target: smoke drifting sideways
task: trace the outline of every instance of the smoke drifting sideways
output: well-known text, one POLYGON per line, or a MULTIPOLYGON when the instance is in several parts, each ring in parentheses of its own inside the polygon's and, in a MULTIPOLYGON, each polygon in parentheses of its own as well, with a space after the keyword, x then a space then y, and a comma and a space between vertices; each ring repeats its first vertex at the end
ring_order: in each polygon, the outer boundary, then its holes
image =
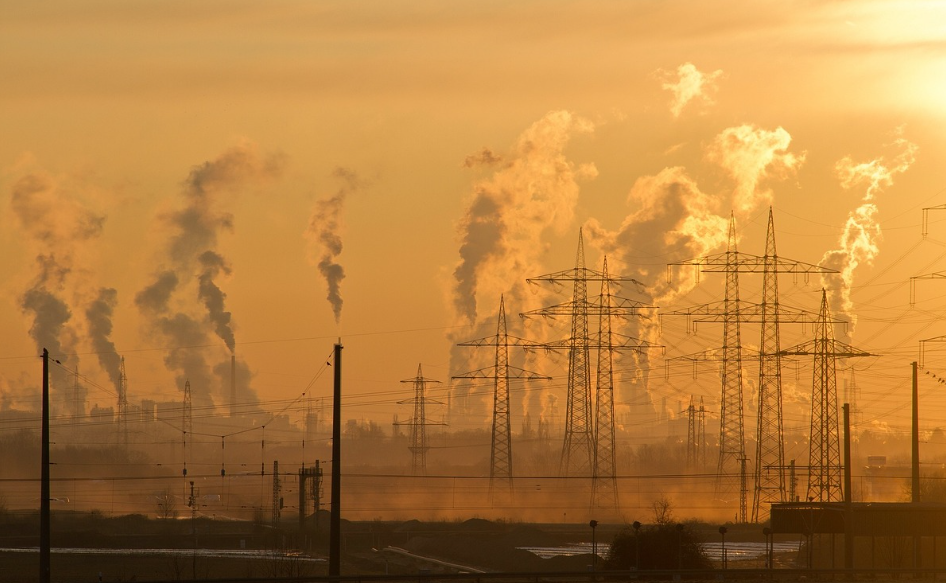
POLYGON ((848 343, 853 338, 856 322, 851 294, 856 269, 861 265, 870 265, 879 253, 882 236, 876 199, 886 187, 892 186, 894 177, 907 171, 915 160, 917 146, 900 136, 890 146, 898 151, 892 158, 879 157, 867 162, 855 163, 849 156, 842 159, 834 166, 842 188, 849 190, 859 187, 866 187, 860 204, 848 214, 836 249, 826 251, 821 260, 822 265, 837 270, 836 274, 823 274, 822 285, 827 291, 830 308, 833 314, 849 322, 848 326, 836 326, 836 337, 848 343))
MULTIPOLYGON (((194 406, 213 406, 213 390, 223 395, 225 385, 219 364, 212 373, 203 351, 213 335, 220 339, 233 355, 236 343, 231 313, 225 309, 226 294, 217 283, 222 275, 231 275, 232 268, 218 247, 221 232, 234 230, 233 216, 228 210, 237 193, 250 186, 258 185, 281 175, 283 159, 278 155, 263 155, 255 144, 244 140, 217 157, 192 169, 181 187, 181 208, 158 218, 171 233, 159 261, 161 268, 154 275, 152 281, 135 295, 135 303, 150 334, 165 338, 170 350, 164 360, 166 368, 174 373, 177 388, 182 391, 185 381, 190 380, 194 406)), ((259 400, 246 381, 237 395, 238 403, 256 404, 259 400)))
MULTIPOLYGON (((734 185, 732 193, 709 194, 703 191, 685 168, 677 166, 665 168, 655 175, 641 177, 636 181, 627 197, 627 205, 633 208, 616 231, 610 231, 593 217, 584 224, 589 241, 607 255, 614 271, 643 281, 647 286, 651 304, 666 310, 693 289, 698 281, 696 270, 686 268, 677 269, 672 280, 665 277, 667 263, 682 262, 725 250, 728 239, 728 209, 742 217, 764 202, 772 202, 772 191, 764 187, 767 180, 784 178, 790 175, 803 163, 805 153, 795 154, 788 151, 792 137, 782 127, 770 132, 749 124, 725 129, 706 146, 705 157, 721 166, 732 178, 734 185)), ((639 403, 640 397, 634 394, 642 386, 646 390, 648 379, 648 354, 635 356, 642 375, 632 374, 622 385, 622 401, 639 403)), ((637 329, 628 333, 651 343, 660 343, 661 330, 655 313, 637 321, 637 329)))
POLYGON ((671 112, 675 118, 679 118, 687 104, 697 101, 701 101, 708 105, 713 103, 711 94, 717 90, 716 82, 723 74, 722 69, 707 73, 700 72, 692 63, 688 62, 680 65, 673 73, 663 70, 657 70, 657 76, 662 79, 662 88, 670 91, 673 95, 670 105, 671 112))
POLYGON ((342 236, 343 224, 342 215, 347 197, 363 188, 365 184, 354 171, 338 166, 331 175, 342 183, 335 194, 327 198, 317 201, 310 217, 308 228, 303 235, 308 242, 308 258, 311 264, 316 265, 327 284, 327 299, 332 308, 336 324, 340 323, 343 301, 341 294, 341 282, 345 276, 344 267, 336 260, 343 250, 342 236))
MULTIPOLYGON (((508 153, 498 154, 486 148, 466 158, 463 167, 484 170, 490 174, 474 183, 471 197, 457 230, 460 260, 453 271, 448 294, 458 323, 463 329, 448 336, 451 343, 494 335, 500 296, 504 294, 508 314, 538 307, 535 296, 526 289, 526 278, 540 275, 539 268, 546 245, 542 244, 543 237, 549 230, 560 235, 571 229, 580 190, 579 181, 596 178, 597 170, 593 164, 577 164, 566 157, 564 150, 573 137, 594 132, 593 123, 568 111, 551 111, 524 131, 508 153), (480 308, 488 306, 483 317, 480 308)), ((469 385, 456 386, 454 403, 463 415, 487 420, 488 398, 472 398, 469 385)), ((454 346, 451 352, 450 373, 454 375, 475 369, 474 360, 491 361, 493 356, 482 349, 461 348, 454 346)), ((537 413, 542 408, 540 392, 531 390, 528 394, 535 400, 531 409, 537 413)), ((510 335, 524 335, 515 328, 519 319, 506 317, 510 335)))
MULTIPOLYGON (((84 256, 91 242, 102 234, 105 217, 91 209, 70 186, 54 178, 41 169, 34 169, 18 179, 12 186, 10 205, 30 252, 35 255, 32 281, 20 296, 20 309, 30 321, 29 334, 38 352, 45 348, 68 369, 79 365, 76 353, 77 336, 72 321, 73 308, 69 305, 80 296, 86 269, 84 256)), ((67 384, 64 371, 55 368, 51 374, 53 398, 64 397, 67 384)))

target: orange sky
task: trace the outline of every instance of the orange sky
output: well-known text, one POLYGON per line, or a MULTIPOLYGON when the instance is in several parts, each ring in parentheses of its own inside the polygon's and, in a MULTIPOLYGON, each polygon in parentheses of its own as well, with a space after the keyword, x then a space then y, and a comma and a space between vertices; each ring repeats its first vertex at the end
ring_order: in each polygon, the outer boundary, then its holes
MULTIPOLYGON (((29 407, 38 377, 32 313, 21 307, 30 288, 45 289, 73 313, 57 336, 69 361, 96 382, 88 401, 111 405, 108 377, 95 356, 84 313, 100 287, 117 289, 111 340, 126 358, 131 398, 179 398, 180 389, 162 360, 180 338, 161 333, 156 314, 137 307, 135 297, 170 269, 180 280, 167 312, 191 318, 207 376, 229 354, 199 298, 200 253, 211 249, 225 261, 211 278, 225 295, 238 355, 254 374, 252 388, 262 402, 293 398, 303 392, 340 335, 345 346, 347 417, 389 422, 395 413, 408 418, 409 386, 398 384, 422 363, 426 375, 440 380, 488 361, 451 362, 452 341, 483 336, 493 325, 499 293, 513 294, 506 307, 520 334, 553 339, 566 329, 532 321, 524 329, 514 314, 560 298, 524 294, 523 278, 570 267, 579 227, 587 226, 588 263, 598 264, 604 247, 619 267, 660 289, 666 262, 686 259, 688 250, 718 251, 719 221, 736 208, 741 250, 762 254, 767 205, 774 204, 780 255, 814 263, 837 246, 845 222, 867 195, 873 170, 875 215, 883 233, 873 257, 849 273, 855 345, 884 355, 858 374, 864 420, 902 428, 910 361, 916 359, 918 339, 946 334, 946 327, 927 323, 943 315, 940 283, 921 282, 917 308, 910 310, 908 277, 945 268, 937 228, 946 217, 933 214, 930 237, 920 240, 921 208, 946 203, 944 112, 946 93, 946 2, 474 2, 95 2, 8 3, 0 28, 0 298, 0 385, 6 406, 29 407), (304 236, 318 203, 344 192, 337 214, 342 251, 332 258, 344 269, 338 325, 317 265, 326 247, 304 236), (497 203, 500 251, 471 264, 476 293, 455 296, 464 235, 479 195, 497 203), (666 206, 681 184, 689 188, 686 211, 665 224, 702 240, 669 253, 663 233, 617 234, 666 206), (183 215, 196 187, 212 233, 196 247, 181 251, 183 215), (52 252, 63 274, 40 286, 36 256, 52 252), (473 299, 477 308, 475 327, 456 310, 473 299), (481 164, 485 147, 498 161, 481 164), (649 236, 654 246, 629 249, 649 236)), ((655 401, 667 396, 670 410, 692 394, 718 399, 718 384, 709 373, 692 382, 688 370, 667 380, 655 373, 649 388, 655 401)), ((667 323, 661 340, 671 357, 719 344, 718 329, 708 325, 688 337, 679 323, 667 323)), ((719 278, 708 275, 696 290, 673 298, 673 308, 720 298, 719 278)), ((820 282, 794 287, 784 279, 784 300, 815 310, 820 282)), ((563 359, 544 365, 564 410, 563 359)), ((485 403, 454 425, 484 428, 485 403)), ((807 362, 791 394, 805 400, 807 362)), ((925 423, 946 426, 946 415, 929 408, 925 423)), ((758 281, 746 276, 743 297, 758 297, 758 281)), ((322 375, 314 393, 329 395, 331 375, 322 375)), ((806 338, 798 329, 785 332, 784 346, 806 338)), ((802 428, 808 421, 798 414, 786 423, 802 428)), ((756 342, 754 328, 746 326, 744 343, 756 342)))

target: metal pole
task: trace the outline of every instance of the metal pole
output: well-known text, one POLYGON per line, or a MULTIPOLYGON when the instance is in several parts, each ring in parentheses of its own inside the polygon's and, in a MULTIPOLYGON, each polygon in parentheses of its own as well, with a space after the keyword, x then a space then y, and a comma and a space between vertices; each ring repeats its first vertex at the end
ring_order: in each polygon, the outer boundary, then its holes
POLYGON ((918 419, 919 415, 918 398, 918 370, 917 361, 912 363, 912 503, 920 502, 919 446, 919 440, 918 419))
POLYGON ((721 536, 721 540, 722 544, 721 548, 722 552, 722 564, 724 571, 727 567, 727 558, 725 544, 725 535, 728 529, 724 526, 719 526, 719 532, 721 536))
POLYGON ((340 575, 340 477, 341 457, 340 452, 341 416, 340 410, 341 390, 341 354, 342 346, 339 341, 334 348, 334 392, 333 415, 332 474, 330 531, 329 568, 329 576, 336 577, 340 575))
POLYGON ((50 477, 49 448, 50 439, 49 430, 49 355, 48 350, 44 348, 42 356, 43 364, 42 409, 42 421, 41 438, 42 444, 41 465, 40 554, 40 570, 39 579, 40 583, 49 583, 51 579, 50 557, 51 549, 50 477))
MULTIPOLYGON (((912 444, 912 502, 915 504, 920 502, 919 441, 918 418, 919 418, 918 395, 918 366, 916 360, 912 364, 912 434, 911 438, 912 444)), ((918 569, 920 565, 919 537, 913 536, 913 567, 918 569)))
POLYGON ((854 546, 852 492, 852 471, 850 421, 850 405, 846 402, 842 407, 843 413, 844 435, 844 500, 845 504, 844 521, 845 532, 844 545, 844 563, 845 569, 852 569, 854 561, 854 546))

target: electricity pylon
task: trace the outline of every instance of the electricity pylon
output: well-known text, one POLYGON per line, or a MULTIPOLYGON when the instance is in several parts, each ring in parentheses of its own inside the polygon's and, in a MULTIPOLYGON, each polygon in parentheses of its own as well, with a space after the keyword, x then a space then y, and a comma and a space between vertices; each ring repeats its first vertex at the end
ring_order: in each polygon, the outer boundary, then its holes
POLYGON ((439 383, 439 381, 423 377, 421 364, 419 364, 416 377, 399 381, 403 383, 413 383, 415 394, 413 400, 401 401, 400 404, 413 403, 413 415, 409 420, 397 423, 400 425, 409 425, 411 429, 411 444, 408 449, 412 452, 412 475, 426 475, 426 461, 429 448, 426 430, 427 425, 444 425, 440 423, 435 423, 427 419, 425 411, 427 403, 442 404, 438 401, 430 400, 426 398, 426 386, 430 383, 439 383))
POLYGON ((834 322, 830 316, 826 293, 823 288, 819 319, 815 326, 815 339, 780 352, 787 356, 814 356, 811 407, 809 470, 807 500, 817 502, 843 502, 841 454, 837 396, 836 358, 875 356, 834 339, 833 326, 834 322))
MULTIPOLYGON (((722 322, 724 326, 722 357, 722 393, 720 403, 720 446, 716 487, 717 495, 725 495, 735 489, 737 473, 741 474, 742 460, 746 459, 743 408, 742 353, 740 324, 751 322, 763 324, 759 355, 760 367, 755 484, 751 516, 754 523, 765 520, 760 511, 763 502, 786 501, 786 485, 781 407, 782 403, 779 340, 780 323, 804 323, 816 321, 814 313, 779 305, 777 278, 780 273, 802 274, 807 279, 811 274, 834 273, 831 269, 817 265, 777 257, 773 216, 770 207, 765 256, 759 256, 739 252, 736 245, 735 220, 731 216, 727 252, 670 265, 692 265, 704 272, 720 272, 726 275, 725 301, 670 312, 666 315, 686 315, 689 322, 722 322), (763 303, 757 304, 739 301, 738 273, 761 273, 763 277, 763 303)), ((739 487, 739 521, 748 523, 749 511, 744 488, 739 487)))
POLYGON ((190 434, 192 437, 192 397, 189 379, 185 379, 182 413, 182 439, 183 471, 183 475, 187 476, 187 439, 190 434))
POLYGON ((571 317, 572 331, 570 338, 543 344, 546 348, 567 350, 569 355, 569 375, 565 432, 560 471, 563 476, 592 474, 592 507, 616 508, 618 503, 614 454, 613 371, 613 356, 615 352, 630 351, 642 352, 659 346, 613 331, 612 317, 642 316, 642 311, 655 308, 639 302, 613 295, 610 286, 630 282, 642 289, 642 284, 632 278, 608 274, 606 257, 602 271, 585 268, 581 231, 575 269, 545 275, 528 281, 533 284, 540 281, 556 284, 572 282, 574 291, 572 301, 527 312, 521 316, 571 317), (593 348, 598 351, 595 417, 591 417, 592 398, 590 372, 590 352, 593 348), (587 283, 596 281, 601 283, 601 291, 597 301, 588 300, 587 283), (599 316, 599 328, 596 335, 589 336, 588 316, 599 316))
MULTIPOLYGON (((600 338, 595 347, 589 337, 588 315, 602 315, 602 306, 588 302, 587 283, 607 281, 611 284, 630 282, 642 287, 641 283, 631 278, 610 275, 585 267, 582 232, 579 230, 579 239, 575 268, 527 279, 530 284, 542 282, 560 286, 564 283, 573 283, 573 295, 571 301, 520 314, 524 317, 539 315, 549 317, 571 317, 571 335, 566 339, 544 345, 551 349, 567 349, 569 358, 564 441, 559 473, 564 476, 591 475, 594 471, 594 430, 591 412, 592 399, 591 388, 590 349, 601 345, 600 338)), ((612 305, 604 310, 613 315, 640 315, 640 309, 647 307, 640 303, 620 298, 612 298, 612 305)), ((613 345, 608 348, 613 351, 618 347, 613 345)))
POLYGON ((611 294, 611 280, 605 256, 603 260, 601 287, 598 303, 590 305, 589 313, 598 315, 599 327, 597 336, 590 339, 589 347, 597 349, 597 364, 595 398, 594 456, 592 490, 592 508, 616 509, 620 506, 616 479, 613 360, 615 352, 632 351, 640 353, 649 348, 663 348, 638 339, 614 332, 611 318, 632 315, 640 315, 639 309, 649 307, 611 294))
POLYGON ((706 462, 706 457, 705 416, 706 410, 701 396, 698 408, 694 403, 692 394, 686 411, 688 423, 686 462, 688 469, 694 469, 704 466, 706 462))
POLYGON ((509 387, 510 380, 550 380, 550 377, 509 365, 508 349, 510 346, 531 347, 539 344, 520 338, 507 335, 504 299, 501 295, 496 335, 459 343, 458 346, 495 347, 495 360, 492 366, 454 376, 453 379, 492 379, 494 384, 489 493, 492 502, 496 489, 500 487, 510 496, 513 492, 513 457, 512 450, 509 387))
POLYGON ((280 520, 283 504, 281 482, 278 466, 278 460, 274 460, 273 465, 271 512, 271 524, 273 528, 278 528, 280 520))
POLYGON ((118 410, 118 419, 119 439, 122 445, 128 446, 128 426, 127 411, 128 407, 127 390, 127 378, 124 357, 121 357, 120 363, 117 410, 118 410))

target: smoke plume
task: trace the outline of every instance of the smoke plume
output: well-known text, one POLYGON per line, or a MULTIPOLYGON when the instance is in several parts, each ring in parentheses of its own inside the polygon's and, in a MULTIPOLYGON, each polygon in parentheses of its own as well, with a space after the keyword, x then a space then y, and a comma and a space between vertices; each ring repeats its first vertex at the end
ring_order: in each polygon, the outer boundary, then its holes
MULTIPOLYGON (((77 296, 81 281, 79 277, 84 270, 83 257, 90 242, 100 235, 103 229, 104 216, 95 212, 84 202, 82 194, 71 184, 57 180, 40 168, 27 173, 14 182, 11 191, 10 207, 23 234, 24 245, 35 257, 32 281, 20 297, 19 307, 30 320, 29 334, 38 352, 45 348, 66 367, 72 368, 78 364, 76 353, 76 336, 69 326, 73 311, 68 299, 77 296)), ((66 388, 65 376, 57 368, 52 371, 52 389, 62 397, 66 388)))
MULTIPOLYGON (((728 222, 719 212, 720 203, 717 198, 703 192, 683 167, 669 167, 654 176, 641 177, 635 182, 627 198, 628 204, 636 209, 624 219, 616 232, 607 231, 596 219, 590 219, 585 227, 591 241, 605 253, 623 273, 644 281, 656 305, 667 305, 677 297, 689 291, 696 283, 696 276, 688 269, 683 270, 669 283, 664 276, 667 261, 680 261, 702 256, 724 247, 727 240, 728 222), (641 261, 642 257, 660 257, 659 262, 647 263, 641 261)), ((657 340, 655 330, 649 340, 657 340)))
MULTIPOLYGON (((561 234, 571 223, 579 192, 579 180, 597 176, 597 171, 592 164, 577 165, 565 157, 564 150, 573 135, 593 131, 593 123, 566 111, 553 111, 535 123, 520 136, 512 152, 502 158, 506 160, 491 176, 475 183, 471 200, 459 227, 460 261, 453 273, 455 282, 453 304, 458 317, 469 324, 476 324, 478 297, 485 297, 491 306, 512 285, 518 285, 532 273, 544 248, 540 243, 543 233, 550 228, 561 234)), ((497 158, 491 152, 490 163, 497 158)))
POLYGON ((866 187, 860 205, 850 212, 846 220, 836 249, 827 251, 822 258, 821 264, 839 272, 822 276, 822 284, 828 291, 828 299, 833 315, 847 319, 850 325, 839 331, 848 341, 852 337, 856 323, 851 294, 855 270, 861 265, 870 265, 879 252, 879 246, 882 236, 875 199, 884 188, 892 185, 894 176, 905 172, 914 163, 917 146, 901 137, 891 145, 899 151, 890 160, 882 157, 867 162, 856 163, 849 157, 842 158, 835 167, 842 188, 848 190, 859 187, 866 187))
MULTIPOLYGON (((546 250, 541 238, 549 230, 562 234, 571 226, 582 180, 594 178, 598 173, 593 164, 576 164, 566 157, 564 151, 573 136, 593 132, 592 122, 566 111, 552 111, 522 133, 510 152, 500 156, 487 149, 465 159, 464 167, 489 169, 491 174, 473 184, 473 193, 464 216, 458 226, 460 261, 453 271, 450 297, 459 323, 469 325, 464 331, 450 335, 451 343, 496 334, 496 312, 501 294, 506 297, 508 334, 521 336, 519 319, 507 315, 537 307, 535 296, 526 289, 525 278, 541 275, 541 255, 546 250), (485 317, 480 317, 480 305, 488 306, 485 317)), ((455 405, 464 416, 488 418, 487 394, 473 396, 467 384, 455 388, 455 405)), ((471 359, 493 358, 489 351, 455 347, 451 350, 450 373, 457 374, 477 368, 471 359)), ((532 390, 524 397, 536 401, 541 393, 532 390)), ((533 402, 525 409, 538 410, 542 403, 533 402)))
POLYGON ((333 175, 343 183, 333 196, 318 201, 310 218, 309 226, 304 235, 309 242, 309 261, 316 264, 327 284, 327 299, 332 307, 336 323, 340 322, 343 301, 340 291, 341 280, 345 277, 344 269, 337 261, 337 257, 341 254, 343 246, 341 236, 342 225, 341 216, 347 197, 362 187, 362 182, 354 171, 339 167, 334 170, 333 175))
POLYGON ((281 157, 263 155, 255 144, 244 141, 225 151, 218 157, 192 169, 183 183, 180 195, 181 207, 161 217, 171 234, 152 281, 135 296, 135 304, 151 332, 167 339, 170 349, 164 364, 175 373, 178 385, 181 389, 185 381, 191 380, 194 403, 212 404, 210 393, 213 387, 223 387, 219 379, 215 382, 205 358, 195 347, 208 344, 211 334, 217 335, 232 355, 235 349, 235 337, 231 313, 225 309, 226 294, 219 285, 219 277, 230 275, 232 268, 219 249, 220 234, 234 229, 233 216, 229 209, 232 199, 243 189, 280 175, 282 163, 281 157))
POLYGON ((782 179, 796 171, 804 161, 806 153, 795 154, 788 151, 791 141, 791 135, 780 126, 772 132, 747 124, 726 129, 716 137, 706 152, 707 158, 717 163, 729 173, 736 183, 734 194, 733 207, 737 212, 750 213, 761 204, 771 204, 773 196, 771 189, 760 189, 761 182, 768 178, 782 179))
POLYGON ((120 358, 110 337, 113 329, 112 318, 114 309, 117 304, 117 290, 110 288, 101 288, 96 297, 87 307, 85 313, 88 324, 88 331, 93 349, 97 354, 101 366, 106 372, 114 387, 118 389, 120 385, 120 358))
POLYGON ((716 91, 716 80, 722 76, 722 70, 717 70, 710 73, 704 73, 700 71, 692 63, 688 62, 681 65, 673 72, 659 70, 658 75, 663 79, 662 88, 670 91, 673 95, 670 105, 670 110, 674 117, 679 117, 687 104, 696 100, 701 100, 707 104, 713 104, 712 98, 710 94, 716 91))
POLYGON ((199 279, 198 296, 203 303, 207 311, 207 318, 214 327, 214 331, 224 342, 232 354, 235 350, 235 340, 234 333, 231 327, 231 313, 224 309, 226 295, 216 284, 214 280, 220 272, 230 274, 230 269, 223 257, 213 251, 209 250, 200 255, 199 259, 202 269, 199 279))

